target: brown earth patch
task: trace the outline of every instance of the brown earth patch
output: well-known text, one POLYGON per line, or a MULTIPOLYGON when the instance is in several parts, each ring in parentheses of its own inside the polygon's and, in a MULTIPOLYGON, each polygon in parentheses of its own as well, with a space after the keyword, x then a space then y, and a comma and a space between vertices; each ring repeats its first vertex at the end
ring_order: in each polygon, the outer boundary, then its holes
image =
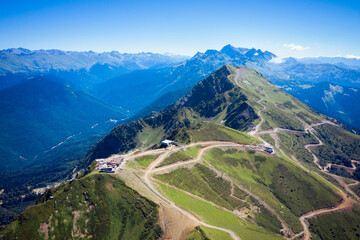
POLYGON ((80 218, 81 212, 76 210, 74 210, 73 212, 72 210, 73 217, 74 215, 73 224, 73 237, 78 237, 82 238, 86 236, 85 235, 81 233, 79 228, 77 226, 78 219, 80 218))
POLYGON ((44 239, 48 239, 49 237, 48 230, 48 226, 50 226, 46 223, 48 222, 43 222, 45 223, 40 223, 40 226, 38 230, 41 234, 42 235, 44 236, 44 239))
POLYGON ((113 191, 114 189, 113 185, 111 183, 107 183, 106 186, 106 187, 109 191, 113 191))

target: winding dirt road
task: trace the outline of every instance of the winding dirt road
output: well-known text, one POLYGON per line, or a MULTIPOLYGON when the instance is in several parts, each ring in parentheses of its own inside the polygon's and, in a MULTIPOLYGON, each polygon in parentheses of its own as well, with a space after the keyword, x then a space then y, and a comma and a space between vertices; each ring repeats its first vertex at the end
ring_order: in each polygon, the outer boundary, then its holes
MULTIPOLYGON (((238 144, 230 142, 210 141, 189 144, 187 147, 204 146, 199 151, 195 159, 181 162, 176 162, 172 164, 156 168, 160 164, 173 153, 182 149, 174 147, 168 150, 160 149, 141 152, 133 152, 123 155, 115 155, 111 157, 121 156, 129 160, 146 155, 156 155, 160 154, 158 158, 151 163, 144 171, 136 171, 130 168, 124 167, 124 171, 119 171, 119 175, 133 188, 156 202, 160 205, 160 217, 165 234, 163 239, 183 239, 188 231, 199 225, 215 229, 226 232, 235 240, 240 240, 239 236, 229 229, 219 227, 208 224, 200 219, 197 215, 187 210, 180 207, 160 193, 152 184, 157 181, 152 178, 152 174, 159 174, 169 172, 181 167, 190 166, 202 161, 203 154, 211 148, 224 147, 246 148, 251 146, 238 144)), ((319 123, 311 124, 307 124, 302 121, 305 126, 304 130, 299 131, 281 128, 276 128, 268 130, 260 131, 260 127, 265 121, 262 116, 262 112, 266 110, 266 105, 258 111, 258 115, 261 119, 260 123, 249 134, 261 140, 266 144, 270 145, 260 137, 264 134, 270 134, 275 141, 275 148, 279 150, 283 155, 292 160, 305 171, 310 172, 293 156, 288 157, 280 147, 280 140, 277 133, 282 131, 294 134, 299 133, 310 133, 320 142, 316 144, 308 144, 304 147, 312 154, 314 163, 318 166, 320 170, 336 179, 345 190, 356 197, 360 203, 360 198, 348 187, 352 184, 346 184, 341 177, 328 173, 325 169, 320 166, 318 158, 312 153, 311 149, 323 145, 321 141, 314 133, 315 129, 313 127, 325 124, 335 124, 326 120, 319 123)), ((342 199, 335 207, 319 209, 302 215, 299 219, 303 227, 303 232, 297 234, 290 239, 304 235, 305 240, 312 239, 307 220, 311 218, 319 215, 351 210, 353 205, 353 200, 339 188, 332 184, 337 190, 342 199)), ((233 196, 234 185, 235 186, 256 199, 266 208, 276 216, 286 233, 290 233, 288 226, 278 213, 268 204, 259 197, 244 187, 236 183, 228 176, 225 173, 224 179, 231 182, 233 196)), ((265 103, 261 98, 257 103, 262 104, 265 103)), ((321 175, 315 173, 326 181, 321 175)), ((359 184, 360 183, 356 182, 351 185, 359 184)), ((200 200, 209 202, 204 199, 200 200)))
POLYGON ((168 168, 174 169, 181 166, 185 164, 189 164, 189 162, 194 163, 202 161, 202 156, 204 152, 212 148, 216 147, 220 147, 239 146, 239 144, 213 141, 214 142, 200 142, 188 145, 188 147, 193 146, 204 145, 211 145, 201 149, 198 153, 195 159, 185 162, 179 162, 171 165, 176 165, 174 166, 165 166, 155 170, 156 165, 157 166, 163 161, 171 154, 175 152, 180 150, 179 148, 171 150, 163 154, 150 164, 143 175, 143 179, 145 183, 149 188, 153 192, 170 203, 172 207, 188 217, 199 225, 219 230, 229 233, 234 240, 240 240, 240 238, 231 230, 215 226, 208 224, 199 219, 196 215, 184 209, 179 207, 174 203, 169 200, 159 193, 152 185, 150 179, 151 173, 158 172, 162 171, 170 169, 168 168))
MULTIPOLYGON (((223 147, 240 148, 242 149, 247 148, 253 149, 253 146, 234 143, 232 142, 211 141, 199 142, 188 145, 187 147, 204 146, 203 148, 199 150, 195 159, 186 161, 176 162, 172 164, 156 168, 160 164, 169 156, 173 153, 181 150, 181 148, 173 148, 166 150, 152 150, 135 154, 127 155, 128 159, 133 159, 137 157, 151 154, 153 155, 161 153, 161 155, 155 160, 143 171, 143 175, 139 176, 137 173, 133 173, 138 181, 135 185, 133 180, 132 182, 136 190, 139 188, 139 182, 149 190, 144 194, 157 201, 162 208, 162 212, 171 212, 170 216, 177 215, 181 215, 183 219, 185 218, 192 223, 190 226, 199 225, 220 230, 229 233, 233 239, 240 240, 240 237, 235 234, 232 230, 211 225, 204 222, 197 216, 191 212, 178 206, 173 202, 165 197, 154 187, 152 183, 159 181, 152 178, 151 175, 156 173, 157 174, 172 171, 178 168, 188 165, 193 165, 199 162, 203 161, 203 156, 205 152, 213 148, 223 147), (153 194, 152 195, 148 193, 149 191, 153 194)), ((288 228, 284 220, 277 214, 275 210, 259 197, 239 184, 233 182, 231 178, 227 176, 223 176, 229 181, 251 196, 258 200, 265 208, 274 213, 281 223, 287 232, 288 228)), ((181 239, 185 236, 183 233, 187 231, 189 227, 188 225, 181 226, 168 224, 166 233, 169 239, 181 239)), ((224 210, 223 208, 215 204, 204 199, 200 199, 197 195, 196 197, 200 200, 207 202, 216 207, 224 210)), ((170 222, 164 218, 168 218, 169 217, 163 214, 162 219, 163 222, 170 222)), ((237 213, 225 210, 235 215, 240 217, 237 213)), ((122 174, 122 178, 129 175, 128 171, 126 174, 122 174)), ((123 170, 131 170, 125 168, 123 170)), ((142 193, 145 193, 142 188, 142 193)))
MULTIPOLYGON (((304 147, 311 153, 313 157, 313 161, 319 168, 324 173, 329 175, 339 182, 339 183, 347 192, 351 194, 360 202, 360 198, 354 193, 344 181, 341 177, 328 173, 324 168, 319 165, 319 160, 315 154, 310 149, 316 147, 323 145, 323 143, 314 133, 315 129, 312 127, 319 126, 325 124, 337 125, 327 120, 323 120, 322 122, 313 124, 308 124, 301 120, 305 127, 303 131, 289 130, 291 129, 276 128, 268 130, 262 131, 258 131, 259 128, 256 128, 252 134, 260 139, 262 139, 259 135, 266 134, 270 134, 275 142, 275 146, 282 154, 288 158, 293 160, 296 164, 306 171, 309 172, 294 156, 287 156, 284 151, 281 150, 279 142, 280 140, 277 134, 279 131, 283 131, 294 134, 299 133, 310 133, 318 140, 318 144, 308 144, 304 147)), ((330 183, 332 185, 337 189, 339 194, 343 199, 335 206, 331 208, 319 209, 302 215, 299 219, 303 227, 303 232, 298 234, 293 237, 297 237, 304 233, 304 240, 311 240, 311 233, 310 233, 307 220, 313 217, 324 214, 337 212, 342 211, 348 211, 352 209, 353 204, 353 200, 346 194, 340 189, 334 185, 330 183)), ((320 175, 315 173, 327 182, 329 182, 320 175)), ((258 114, 262 120, 261 113, 259 110, 258 114)))
MULTIPOLYGON (((304 147, 311 153, 313 157, 313 161, 317 166, 320 170, 324 171, 324 169, 320 164, 320 162, 318 158, 315 154, 312 153, 311 148, 319 147, 320 146, 324 145, 323 142, 311 131, 314 131, 312 127, 311 129, 308 129, 308 132, 312 134, 318 141, 318 143, 316 144, 306 144, 304 147)), ((324 122, 323 124, 325 124, 324 122)))
MULTIPOLYGON (((182 149, 178 148, 174 148, 167 150, 152 150, 135 154, 128 154, 127 157, 131 159, 141 156, 148 155, 155 155, 160 153, 160 156, 149 165, 145 170, 143 176, 136 176, 150 191, 158 197, 158 202, 161 206, 163 212, 177 212, 176 214, 182 216, 182 219, 192 222, 191 226, 199 225, 220 230, 228 233, 236 240, 241 239, 232 230, 210 225, 202 221, 199 217, 188 211, 178 206, 170 200, 165 197, 160 193, 156 189, 152 184, 154 180, 151 176, 151 174, 168 172, 187 165, 193 165, 202 161, 203 154, 208 150, 212 148, 223 147, 232 147, 241 148, 250 147, 250 146, 229 142, 211 141, 206 142, 199 142, 188 145, 187 147, 204 146, 204 148, 200 149, 195 159, 182 162, 176 162, 172 164, 156 168, 160 164, 169 156, 173 153, 182 149)), ((342 201, 332 208, 321 209, 307 213, 301 216, 300 219, 304 229, 303 233, 306 240, 310 239, 311 235, 308 226, 307 219, 318 215, 351 209, 352 207, 352 199, 347 197, 347 196, 344 192, 337 188, 343 199, 342 201)), ((232 179, 225 174, 224 179, 230 181, 232 185, 237 187, 249 195, 257 199, 260 203, 277 217, 286 232, 290 231, 284 220, 279 216, 275 210, 260 198, 244 187, 232 181, 232 179)), ((185 236, 182 234, 190 227, 186 225, 182 228, 180 225, 174 226, 169 225, 167 231, 168 236, 172 239, 180 239, 185 236)), ((305 169, 301 164, 297 162, 301 167, 305 169)), ((274 131, 269 134, 275 134, 275 129, 274 131)), ((175 214, 172 213, 171 216, 175 214)))
MULTIPOLYGON (((182 150, 176 147, 166 150, 152 150, 135 154, 128 154, 126 155, 129 160, 146 155, 156 155, 160 153, 162 154, 147 167, 141 176, 132 169, 125 166, 122 170, 118 172, 121 178, 125 180, 130 186, 156 202, 160 205, 160 219, 165 233, 163 239, 184 239, 187 233, 192 230, 196 226, 203 226, 226 232, 235 240, 240 240, 240 237, 235 234, 232 230, 211 225, 203 221, 197 216, 191 212, 178 206, 173 202, 165 197, 153 186, 152 181, 157 182, 150 177, 154 173, 158 173, 162 171, 167 171, 172 170, 183 165, 189 164, 189 161, 177 163, 157 168, 156 167, 170 155, 175 152, 182 150)), ((229 142, 210 141, 208 142, 199 142, 188 145, 187 147, 200 146, 206 146, 200 150, 194 160, 190 160, 193 164, 196 162, 202 161, 202 156, 205 151, 213 147, 243 147, 243 145, 229 142)))
MULTIPOLYGON (((247 145, 239 144, 231 142, 211 141, 207 141, 205 142, 199 142, 188 145, 187 147, 199 146, 200 145, 205 147, 199 150, 195 159, 191 160, 176 162, 172 164, 156 168, 159 165, 169 156, 173 153, 182 149, 178 148, 174 148, 167 150, 162 154, 155 160, 146 168, 142 177, 138 177, 149 190, 150 190, 161 199, 167 203, 170 204, 171 208, 175 209, 182 214, 186 216, 198 225, 200 225, 224 231, 230 234, 233 239, 241 239, 235 233, 228 229, 222 228, 215 226, 210 225, 200 220, 197 216, 190 212, 184 209, 179 207, 174 203, 170 200, 161 195, 152 184, 152 182, 158 182, 158 180, 152 178, 151 175, 156 173, 157 174, 165 173, 188 165, 192 166, 197 163, 204 161, 203 156, 205 152, 213 148, 221 148, 225 147, 238 148, 244 149, 245 148, 249 148, 253 149, 252 145, 247 145)), ((291 232, 289 228, 285 222, 277 212, 268 204, 261 198, 243 186, 236 183, 228 176, 225 174, 223 174, 223 178, 231 183, 232 186, 236 186, 250 196, 254 198, 267 209, 275 215, 275 216, 280 222, 286 234, 291 232)), ((182 191, 198 199, 209 203, 217 208, 222 209, 240 217, 242 217, 235 212, 232 212, 204 199, 197 196, 194 196, 190 193, 182 191)), ((219 174, 221 174, 218 170, 213 167, 211 168, 219 174)), ((162 206, 166 206, 163 203, 162 206)), ((137 155, 132 157, 137 157, 137 155)))
MULTIPOLYGON (((260 123, 256 125, 255 129, 249 132, 248 134, 252 136, 254 136, 260 131, 260 127, 263 122, 265 121, 261 116, 262 112, 266 110, 266 106, 264 106, 263 109, 259 110, 258 112, 258 116, 259 116, 261 120, 260 123)), ((261 98, 258 102, 260 104, 264 102, 261 98)))

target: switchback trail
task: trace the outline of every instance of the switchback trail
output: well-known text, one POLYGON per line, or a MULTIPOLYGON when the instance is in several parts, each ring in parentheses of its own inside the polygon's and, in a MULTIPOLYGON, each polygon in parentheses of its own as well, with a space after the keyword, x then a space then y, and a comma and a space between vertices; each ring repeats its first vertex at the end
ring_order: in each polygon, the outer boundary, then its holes
MULTIPOLYGON (((150 176, 155 173, 159 174, 161 173, 168 172, 187 165, 193 165, 199 162, 203 161, 203 154, 207 151, 213 148, 224 147, 239 148, 244 149, 245 147, 252 148, 252 145, 246 145, 229 142, 211 141, 206 142, 200 142, 188 145, 187 147, 191 147, 199 145, 206 146, 199 151, 195 159, 191 160, 177 162, 157 168, 155 168, 171 154, 181 149, 174 149, 164 154, 151 163, 144 173, 143 178, 147 185, 152 189, 155 189, 151 185, 151 181, 159 182, 159 180, 154 179, 150 176)), ((241 185, 234 182, 230 177, 223 173, 223 178, 227 181, 229 181, 233 187, 236 186, 250 196, 256 199, 262 205, 268 210, 275 215, 275 216, 280 222, 285 233, 289 233, 291 232, 289 228, 285 222, 277 212, 268 204, 262 199, 258 196, 241 185)), ((218 208, 228 212, 230 211, 204 199, 182 190, 179 190, 198 199, 206 202, 218 208)), ((216 168, 212 167, 212 170, 220 174, 220 173, 216 168)), ((239 217, 242 217, 235 212, 229 212, 239 217)), ((201 225, 206 226, 201 222, 197 222, 201 225)), ((156 194, 160 194, 156 190, 156 194)), ((261 152, 265 154, 267 152, 261 152)), ((168 185, 163 183, 161 184, 168 185)))
MULTIPOLYGON (((186 147, 203 146, 199 151, 195 159, 175 163, 156 168, 160 164, 173 153, 182 149, 173 147, 167 150, 161 149, 142 152, 133 152, 123 155, 115 155, 111 157, 121 156, 130 159, 146 155, 156 155, 160 154, 143 172, 142 176, 137 175, 134 170, 127 168, 123 172, 119 172, 122 178, 129 179, 130 183, 134 186, 136 190, 141 189, 140 191, 151 198, 156 200, 160 205, 161 217, 163 221, 163 227, 165 230, 165 235, 172 239, 182 239, 185 232, 197 225, 199 225, 227 232, 233 239, 237 240, 241 239, 234 232, 228 229, 215 226, 206 223, 193 213, 180 207, 160 193, 152 184, 155 180, 150 176, 155 173, 159 174, 169 172, 181 167, 194 165, 199 162, 203 161, 202 156, 209 149, 217 147, 233 147, 250 148, 255 146, 237 144, 232 142, 212 141, 204 141, 190 144, 186 147), (174 222, 180 220, 187 224, 174 224, 174 222), (129 177, 136 175, 134 178, 129 177), (173 220, 168 220, 172 217, 173 220)), ((288 157, 280 147, 279 140, 277 133, 283 131, 294 134, 299 133, 311 133, 320 143, 304 145, 305 147, 313 156, 314 162, 321 170, 335 179, 350 193, 356 196, 340 177, 328 173, 319 165, 319 161, 316 156, 312 153, 311 148, 317 147, 323 144, 314 133, 315 129, 312 127, 324 124, 335 124, 326 120, 316 124, 305 125, 304 130, 293 130, 281 128, 260 131, 261 124, 265 121, 262 116, 262 112, 266 110, 266 105, 257 112, 261 119, 259 124, 249 134, 268 144, 259 136, 263 134, 269 134, 275 139, 275 146, 283 155, 292 160, 300 167, 307 172, 310 172, 294 156, 288 157)), ((319 215, 341 211, 346 211, 351 209, 353 205, 353 200, 346 195, 342 190, 330 183, 339 193, 342 199, 335 207, 319 209, 304 214, 299 218, 304 230, 291 238, 300 236, 304 233, 304 239, 308 240, 312 237, 308 227, 307 220, 311 218, 319 215)), ((226 180, 231 182, 232 188, 235 186, 257 199, 260 203, 277 217, 285 231, 289 230, 284 220, 267 203, 244 187, 232 181, 230 177, 226 176, 226 180)), ((313 172, 326 181, 329 182, 316 172, 313 172)), ((257 102, 260 104, 265 103, 261 99, 257 102)))
MULTIPOLYGON (((240 240, 240 237, 235 234, 232 230, 211 225, 203 221, 197 216, 191 212, 180 207, 160 193, 152 184, 151 174, 169 169, 173 169, 175 166, 165 166, 157 169, 156 166, 166 159, 170 155, 175 152, 182 150, 179 148, 169 148, 171 149, 161 151, 161 155, 155 160, 145 169, 144 173, 141 177, 133 171, 129 169, 124 168, 125 171, 120 171, 121 177, 127 179, 131 178, 131 174, 137 176, 129 181, 135 189, 142 188, 141 192, 158 202, 161 208, 163 227, 165 230, 165 235, 164 239, 184 239, 184 234, 198 225, 223 231, 227 233, 235 240, 240 240), (138 182, 134 181, 135 178, 138 182)), ((210 141, 208 142, 200 142, 191 144, 186 147, 189 147, 201 145, 206 147, 201 149, 198 153, 196 158, 193 162, 201 161, 202 154, 207 150, 213 147, 220 147, 225 146, 240 147, 243 145, 229 142, 210 141)), ((144 152, 142 153, 127 155, 129 160, 141 156, 150 154, 144 152)), ((154 155, 160 152, 152 149, 151 154, 154 155)), ((188 164, 187 162, 182 162, 178 167, 181 165, 188 164)))
MULTIPOLYGON (((243 149, 246 148, 258 150, 252 145, 245 145, 231 142, 219 141, 206 141, 189 144, 187 147, 204 146, 198 152, 196 157, 192 160, 182 161, 156 168, 160 164, 168 157, 175 152, 180 151, 182 149, 173 147, 167 150, 153 150, 145 152, 141 152, 136 154, 128 154, 127 156, 129 160, 142 156, 151 154, 153 155, 161 153, 159 157, 152 162, 143 172, 142 176, 135 174, 137 180, 157 197, 157 201, 165 212, 172 212, 172 215, 176 214, 184 217, 194 225, 199 225, 220 230, 229 233, 233 239, 237 240, 241 239, 234 232, 228 229, 215 226, 206 223, 194 214, 178 206, 173 202, 161 194, 152 184, 152 182, 158 182, 158 180, 152 178, 151 175, 156 173, 157 174, 168 172, 187 165, 193 165, 199 162, 203 161, 203 156, 205 152, 213 148, 224 147, 239 148, 243 149)), ((168 233, 169 231, 174 233, 175 229, 178 232, 187 230, 184 226, 181 230, 181 226, 174 226, 168 225, 167 233, 174 239, 180 239, 183 235, 168 233)), ((246 193, 255 198, 266 208, 271 212, 275 212, 269 205, 256 195, 251 192, 240 185, 236 184, 236 186, 246 191, 246 193)), ((217 205, 204 199, 195 196, 200 200, 207 202, 216 207, 223 210, 228 211, 217 205)), ((284 221, 280 218, 280 221, 286 230, 288 228, 284 221)), ((229 211, 236 216, 241 217, 237 212, 233 212, 229 211)), ((122 177, 129 176, 123 172, 122 177)), ((186 193, 194 197, 191 193, 186 193)), ((261 153, 267 154, 265 151, 261 153)), ((234 181, 230 181, 233 185, 234 181)), ((144 190, 140 191, 144 193, 144 190)), ((279 218, 279 215, 275 216, 279 218)))
MULTIPOLYGON (((215 168, 209 163, 206 163, 212 167, 210 168, 218 174, 218 175, 222 175, 225 180, 231 182, 231 193, 232 197, 237 198, 233 196, 234 186, 238 187, 240 189, 250 196, 256 199, 262 205, 268 210, 275 215, 275 216, 280 222, 285 233, 290 232, 289 228, 285 222, 277 212, 268 204, 260 197, 253 193, 243 186, 236 183, 226 174, 222 174, 215 168)), ((194 160, 189 160, 185 162, 179 162, 171 164, 172 165, 165 166, 160 169, 153 171, 155 173, 171 168, 173 170, 177 168, 182 167, 185 165, 191 164, 203 161, 202 158, 203 154, 208 150, 212 148, 223 147, 241 148, 244 149, 246 145, 232 143, 228 143, 214 144, 201 149, 194 160)), ((181 190, 182 191, 194 197, 194 195, 185 191, 181 190)), ((228 211, 222 207, 216 206, 218 208, 223 210, 228 211)), ((210 202, 201 198, 201 200, 209 203, 210 202)), ((215 206, 214 202, 209 204, 215 206)), ((232 214, 236 215, 235 213, 231 212, 232 214)), ((196 196, 195 198, 200 198, 196 196)))
MULTIPOLYGON (((249 132, 248 134, 252 136, 254 136, 260 131, 260 127, 263 122, 265 121, 261 116, 262 112, 266 110, 266 106, 264 106, 262 110, 261 108, 258 112, 258 116, 259 116, 261 120, 259 124, 256 125, 255 129, 249 132)), ((259 104, 263 103, 263 101, 261 98, 258 102, 259 104)))
MULTIPOLYGON (((240 240, 240 237, 239 237, 232 231, 231 230, 215 226, 205 223, 192 213, 184 209, 179 207, 173 202, 166 198, 162 195, 153 187, 149 178, 151 173, 154 171, 155 167, 168 157, 171 154, 175 152, 181 150, 179 149, 172 149, 162 155, 150 164, 148 168, 145 171, 145 173, 143 177, 144 181, 153 192, 170 202, 173 207, 183 214, 187 216, 198 224, 207 227, 223 231, 229 233, 231 237, 235 240, 240 240)), ((213 147, 226 146, 234 146, 234 145, 238 146, 238 144, 230 143, 231 144, 227 143, 211 142, 215 145, 211 145, 201 149, 198 153, 196 157, 193 161, 193 162, 197 162, 201 161, 202 154, 207 150, 213 147)), ((199 143, 191 144, 191 146, 204 145, 204 141, 199 143)), ((186 164, 186 162, 182 162, 182 164, 186 164)), ((209 142, 205 143, 208 144, 212 144, 209 142)), ((163 167, 164 168, 167 166, 163 167)))
MULTIPOLYGON (((237 143, 216 141, 208 141, 206 142, 199 142, 188 145, 187 147, 204 146, 199 151, 195 159, 181 162, 177 162, 157 168, 156 167, 169 156, 173 153, 182 149, 178 148, 172 148, 168 150, 153 150, 137 153, 133 153, 126 155, 130 160, 140 156, 149 155, 156 155, 160 153, 160 156, 149 165, 144 171, 143 176, 137 176, 143 185, 160 199, 159 203, 163 209, 164 212, 172 212, 170 215, 182 216, 182 219, 192 222, 191 226, 200 225, 220 230, 229 233, 233 239, 241 239, 232 230, 210 225, 204 222, 192 213, 178 206, 173 202, 165 197, 153 187, 151 175, 155 173, 161 173, 168 172, 187 165, 193 165, 204 160, 201 159, 203 155, 208 149, 219 147, 246 148, 244 147, 254 148, 254 146, 238 144, 237 143)), ((327 209, 321 209, 302 215, 300 220, 303 225, 305 239, 310 239, 310 233, 307 226, 306 219, 310 218, 317 215, 338 211, 347 208, 352 207, 350 198, 346 198, 346 195, 342 197, 348 199, 347 201, 343 201, 333 208, 327 209)), ((285 231, 289 232, 287 225, 279 215, 264 201, 242 186, 232 181, 230 177, 225 176, 226 180, 230 181, 232 185, 234 185, 255 198, 266 208, 273 213, 275 213, 275 215, 281 223, 285 231)), ((187 230, 184 226, 181 230, 181 226, 177 225, 176 227, 178 232, 183 232, 187 230)), ((174 235, 168 234, 174 239, 180 239, 181 234, 174 235)), ((168 231, 173 231, 175 227, 169 225, 168 231)))
MULTIPOLYGON (((275 146, 283 155, 292 160, 299 166, 306 171, 311 172, 303 166, 300 161, 293 156, 288 156, 280 147, 279 141, 280 140, 277 134, 280 131, 291 133, 310 133, 318 140, 318 144, 308 144, 304 147, 312 154, 314 163, 318 166, 321 171, 329 175, 339 182, 339 183, 346 191, 355 196, 359 202, 359 198, 345 183, 341 177, 328 173, 325 169, 320 166, 318 157, 309 149, 323 145, 323 143, 314 133, 315 129, 312 127, 319 126, 325 124, 337 125, 329 121, 324 119, 322 122, 313 124, 308 124, 300 119, 299 120, 305 125, 304 130, 293 130, 281 128, 277 128, 261 131, 257 130, 260 128, 259 124, 256 128, 252 135, 257 137, 265 142, 259 135, 266 134, 270 134, 275 142, 275 146)), ((304 240, 311 240, 311 234, 309 230, 308 225, 307 219, 320 215, 328 213, 332 213, 342 211, 347 211, 352 209, 353 204, 353 200, 345 194, 342 190, 331 183, 324 178, 319 174, 315 172, 317 175, 337 189, 338 192, 342 199, 335 207, 329 208, 319 209, 302 215, 299 219, 303 227, 304 240)), ((262 119, 260 123, 262 123, 263 119, 259 110, 258 115, 262 119)))

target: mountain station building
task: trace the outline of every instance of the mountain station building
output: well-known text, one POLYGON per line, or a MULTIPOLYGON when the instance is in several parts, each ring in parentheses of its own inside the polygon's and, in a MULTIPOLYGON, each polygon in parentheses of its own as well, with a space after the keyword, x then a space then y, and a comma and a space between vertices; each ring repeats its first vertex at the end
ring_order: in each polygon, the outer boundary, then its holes
POLYGON ((167 147, 173 145, 178 146, 178 142, 177 142, 170 140, 164 139, 166 140, 161 141, 161 146, 163 147, 167 147))

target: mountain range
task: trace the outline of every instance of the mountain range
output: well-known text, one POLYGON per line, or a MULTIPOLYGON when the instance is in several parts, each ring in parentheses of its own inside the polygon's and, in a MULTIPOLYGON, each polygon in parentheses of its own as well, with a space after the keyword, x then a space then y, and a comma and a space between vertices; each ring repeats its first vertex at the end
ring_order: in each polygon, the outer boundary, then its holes
POLYGON ((360 59, 349 56, 349 57, 346 58, 342 57, 327 57, 307 58, 303 58, 297 59, 299 62, 304 63, 318 64, 320 63, 327 64, 331 64, 336 65, 343 68, 350 68, 355 70, 359 70, 360 68, 360 59))
POLYGON ((160 67, 164 67, 187 59, 188 57, 179 55, 167 54, 141 53, 134 54, 120 53, 116 51, 99 53, 90 51, 88 52, 63 51, 54 49, 52 50, 32 50, 21 48, 13 48, 0 51, 0 74, 2 77, 0 85, 0 90, 18 83, 18 81, 6 81, 8 77, 15 78, 18 76, 29 76, 41 74, 51 74, 61 78, 69 84, 76 86, 79 90, 90 89, 96 84, 116 76, 136 70, 160 67))
POLYGON ((314 239, 356 239, 360 234, 359 185, 357 175, 360 158, 360 137, 345 130, 333 119, 318 113, 303 103, 274 85, 260 72, 249 68, 225 65, 199 82, 183 97, 164 109, 127 124, 120 124, 89 150, 84 160, 88 166, 86 171, 78 174, 75 178, 46 190, 35 206, 28 208, 0 232, 0 237, 7 239, 26 236, 35 239, 63 238, 67 239, 90 238, 151 239, 162 237, 173 239, 270 239, 294 238, 314 239), (97 162, 120 161, 121 166, 113 174, 98 172, 97 162), (178 142, 179 147, 160 148, 160 141, 166 138, 178 142))
MULTIPOLYGON (((3 203, 0 214, 7 224, 13 215, 20 213, 37 198, 31 190, 73 177, 73 173, 85 167, 97 158, 107 157, 118 152, 128 151, 135 148, 144 149, 154 146, 166 137, 182 139, 188 137, 186 131, 180 129, 201 127, 201 121, 212 121, 243 132, 261 120, 259 114, 262 104, 257 102, 262 99, 266 102, 262 125, 265 129, 285 128, 294 131, 304 131, 303 120, 308 124, 324 120, 326 117, 318 113, 325 114, 340 121, 347 129, 359 128, 358 109, 351 104, 358 101, 359 73, 358 61, 345 58, 294 59, 295 58, 280 59, 275 54, 257 49, 237 48, 230 45, 223 47, 220 51, 210 50, 196 54, 191 58, 177 55, 142 53, 141 54, 121 54, 117 52, 110 53, 60 51, 60 50, 38 50, 10 49, 1 51, 0 66, 2 75, 0 76, 1 120, 2 129, 0 151, 1 152, 0 166, 2 167, 0 190, 5 189, 0 198, 3 203), (233 79, 229 81, 238 71, 244 71, 245 79, 240 85, 233 79), (229 65, 245 66, 256 70, 235 70, 229 65), (258 97, 253 90, 246 87, 254 86, 259 92, 266 92, 258 97), (19 179, 10 180, 9 176, 18 176, 19 179), (213 80, 198 82, 207 77, 213 80), (292 97, 277 88, 285 89, 292 97), (123 123, 111 131, 116 124, 123 123), (88 148, 92 148, 83 159, 88 148), (32 196, 28 199, 19 196, 32 196), (20 206, 16 205, 19 202, 24 204, 20 206)), ((332 172, 352 178, 357 174, 335 165, 351 166, 351 160, 357 153, 357 138, 343 130, 331 129, 331 126, 323 129, 317 129, 324 141, 330 138, 328 145, 315 149, 321 168, 330 164, 332 172), (335 132, 350 142, 341 143, 329 136, 329 132, 335 132)), ((284 144, 287 154, 306 158, 308 163, 313 161, 306 149, 297 147, 295 139, 282 132, 278 134, 284 144)), ((265 134, 266 141, 275 141, 265 134)), ((295 136, 308 141, 307 136, 295 136)))
MULTIPOLYGON (((54 50, 41 50, 33 51, 25 49, 8 49, 0 52, 2 56, 0 63, 2 89, 25 79, 24 76, 45 73, 49 73, 58 77, 62 82, 87 93, 93 95, 110 104, 123 107, 130 111, 131 115, 148 113, 154 110, 159 110, 181 97, 195 85, 198 81, 212 73, 225 64, 231 64, 237 66, 246 66, 260 71, 272 82, 281 87, 288 85, 300 85, 324 82, 328 82, 342 86, 360 88, 360 74, 357 70, 360 66, 358 59, 339 58, 316 58, 298 59, 290 58, 280 59, 271 52, 245 48, 238 48, 228 45, 219 50, 209 50, 204 53, 197 53, 191 58, 175 55, 165 55, 148 53, 132 54, 121 54, 117 52, 106 52, 102 53, 88 52, 77 52, 54 50), (170 94, 172 102, 161 103, 160 99, 165 98, 169 99, 170 94), (136 91, 142 91, 141 97, 136 91), (152 90, 148 90, 150 85, 152 90)), ((359 126, 352 125, 348 119, 343 118, 342 120, 353 127, 359 128, 359 126)))
POLYGON ((32 50, 21 48, 13 48, 0 51, 1 61, 0 68, 2 73, 7 72, 17 73, 22 72, 26 73, 31 72, 40 72, 47 73, 53 70, 67 70, 65 71, 85 69, 89 70, 97 65, 107 65, 111 70, 111 67, 122 67, 128 71, 138 69, 145 69, 157 66, 166 65, 186 60, 188 57, 180 55, 168 54, 144 53, 129 54, 127 53, 120 53, 116 51, 99 53, 91 51, 86 52, 66 51, 58 50, 54 49, 50 50, 32 50))

